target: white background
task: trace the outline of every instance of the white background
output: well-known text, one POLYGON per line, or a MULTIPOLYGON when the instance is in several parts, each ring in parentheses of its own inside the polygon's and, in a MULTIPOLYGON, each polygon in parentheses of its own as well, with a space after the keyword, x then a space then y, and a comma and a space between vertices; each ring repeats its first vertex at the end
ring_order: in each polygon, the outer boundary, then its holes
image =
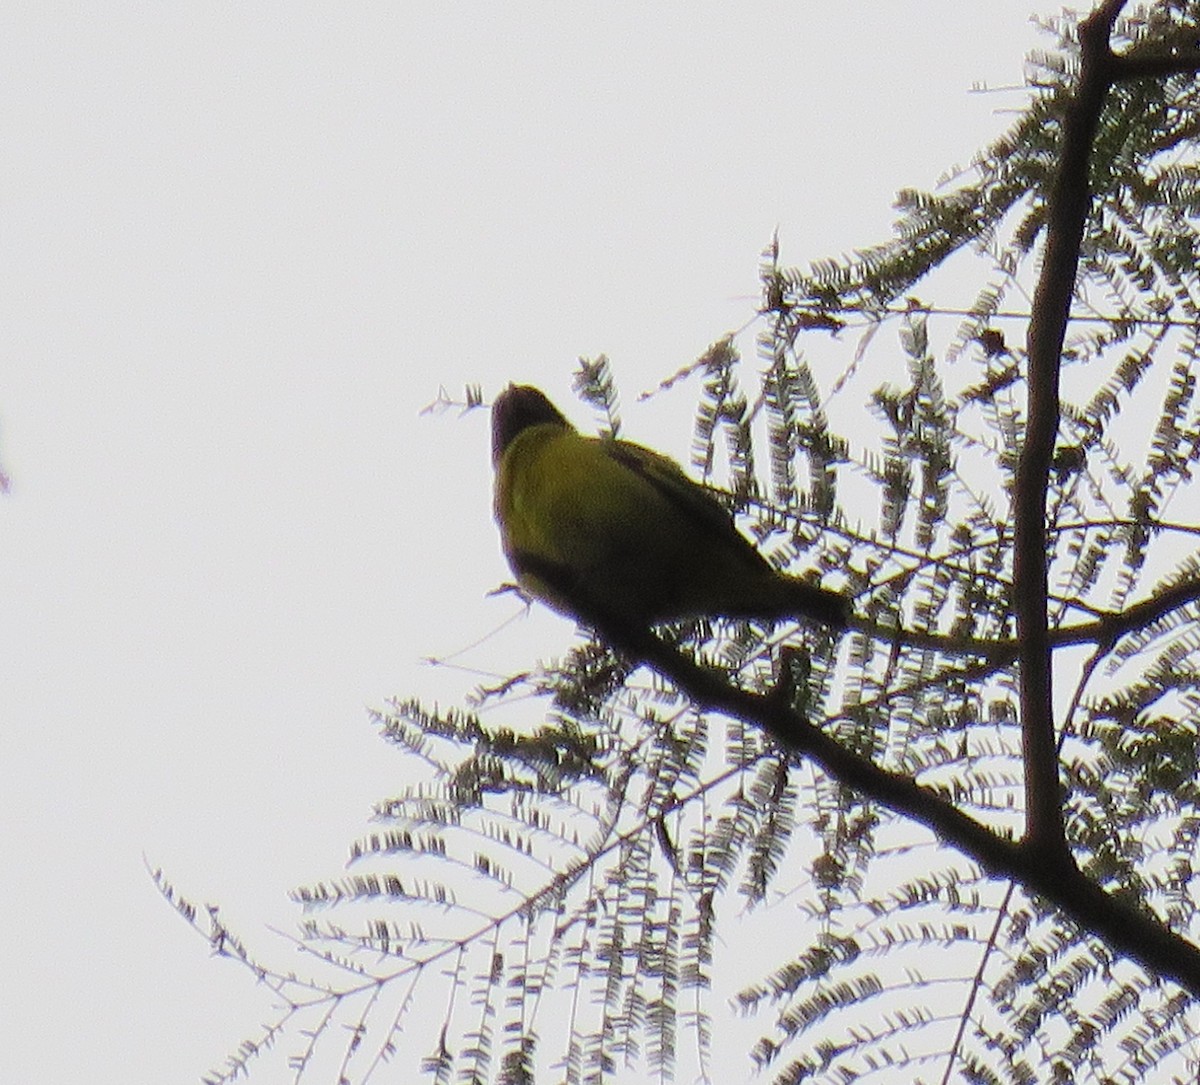
MULTIPOLYGON (((193 1082, 266 1017, 267 994, 231 963, 216 960, 156 893, 143 863, 159 866, 193 900, 221 902, 223 917, 255 943, 296 922, 288 888, 337 873, 376 800, 401 789, 397 756, 376 737, 365 710, 396 694, 455 704, 478 676, 421 662, 474 644, 519 609, 511 598, 484 598, 506 575, 491 523, 486 412, 419 414, 439 391, 479 382, 489 398, 509 379, 538 382, 583 426, 592 421, 568 394, 575 358, 608 352, 623 387, 627 435, 685 456, 687 421, 665 432, 635 398, 753 314, 758 254, 778 226, 786 263, 799 263, 884 239, 899 186, 928 186, 1002 127, 1019 94, 969 94, 971 84, 1016 85, 1029 48, 1047 46, 1012 0, 820 5, 792 4, 7 4, 0 16, 0 460, 12 489, 0 502, 0 1078, 3 1082, 193 1082)), ((570 624, 535 613, 460 656, 462 665, 507 673, 568 642, 570 624)))

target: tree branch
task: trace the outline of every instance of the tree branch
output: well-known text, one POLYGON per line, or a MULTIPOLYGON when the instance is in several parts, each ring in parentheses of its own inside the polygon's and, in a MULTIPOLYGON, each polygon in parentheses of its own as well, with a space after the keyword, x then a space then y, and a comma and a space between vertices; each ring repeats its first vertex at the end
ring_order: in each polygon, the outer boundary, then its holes
MULTIPOLYGON (((1088 643, 1113 645, 1122 637, 1146 627, 1175 610, 1200 599, 1200 581, 1192 580, 1176 584, 1119 612, 1105 613, 1095 621, 1060 628, 1050 632, 1049 637, 1053 647, 1088 643)), ((1008 642, 999 642, 1000 647, 1008 642)))
POLYGON ((1129 81, 1142 78, 1156 78, 1173 74, 1194 73, 1200 70, 1200 53, 1192 51, 1176 55, 1137 57, 1115 57, 1114 81, 1129 81))
POLYGON ((1075 286, 1080 247, 1090 207, 1089 160, 1103 102, 1117 68, 1109 44, 1112 26, 1125 0, 1105 0, 1079 28, 1082 59, 1079 84, 1063 118, 1061 154, 1049 197, 1044 263, 1034 297, 1028 337, 1028 421, 1016 477, 1014 505, 1014 586, 1019 646, 1021 715, 1026 805, 1026 840, 1042 854, 1060 861, 1069 856, 1062 823, 1063 790, 1059 774, 1053 707, 1052 660, 1047 611, 1048 598, 1046 508, 1049 474, 1060 421, 1059 382, 1062 348, 1075 286))
MULTIPOLYGON (((1052 649, 1085 644, 1112 646, 1122 637, 1145 628, 1173 611, 1200 599, 1200 580, 1189 580, 1173 585, 1121 611, 1103 612, 1094 620, 1048 630, 1047 639, 1052 649)), ((1017 660, 1020 655, 1020 639, 963 637, 890 627, 852 616, 848 624, 849 628, 874 638, 904 647, 929 650, 956 657, 973 657, 989 666, 987 673, 1017 660)))
POLYGON ((669 679, 698 706, 722 712, 762 728, 789 752, 811 758, 841 783, 928 827, 943 841, 960 849, 993 875, 1014 880, 1051 903, 1082 928, 1162 977, 1174 980, 1192 993, 1200 996, 1200 949, 1170 930, 1154 916, 1110 895, 1082 874, 1069 854, 1046 853, 1030 837, 1019 842, 1000 836, 933 791, 917 784, 909 776, 884 769, 847 749, 794 710, 781 696, 754 694, 730 684, 721 671, 703 667, 646 631, 631 628, 605 615, 594 614, 586 619, 606 642, 628 656, 645 663, 669 679))

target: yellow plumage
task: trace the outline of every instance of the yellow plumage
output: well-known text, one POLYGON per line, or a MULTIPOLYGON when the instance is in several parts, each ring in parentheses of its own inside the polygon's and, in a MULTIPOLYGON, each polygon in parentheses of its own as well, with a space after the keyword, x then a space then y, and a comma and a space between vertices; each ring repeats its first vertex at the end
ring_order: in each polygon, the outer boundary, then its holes
POLYGON ((631 442, 581 436, 536 388, 509 386, 493 406, 493 457, 496 470, 495 511, 506 555, 523 588, 556 609, 579 617, 602 615, 639 625, 701 615, 762 618, 805 617, 838 627, 844 626, 850 609, 846 598, 773 570, 747 540, 738 533, 728 512, 703 488, 689 479, 672 460, 631 442))

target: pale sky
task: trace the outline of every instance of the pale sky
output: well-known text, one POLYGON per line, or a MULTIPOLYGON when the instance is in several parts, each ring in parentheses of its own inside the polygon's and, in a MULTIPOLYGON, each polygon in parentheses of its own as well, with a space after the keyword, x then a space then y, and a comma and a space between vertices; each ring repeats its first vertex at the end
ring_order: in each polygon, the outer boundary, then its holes
MULTIPOLYGON (((515 601, 484 596, 507 576, 491 520, 487 413, 420 415, 442 384, 456 397, 472 382, 490 397, 510 379, 538 383, 581 425, 590 419, 568 392, 576 357, 609 354, 622 390, 627 435, 683 457, 690 440, 686 422, 665 433, 635 398, 754 313, 759 253, 778 227, 786 263, 801 263, 885 238, 897 188, 929 185, 1003 127, 1016 94, 970 94, 972 84, 1016 85, 1029 48, 1049 45, 1025 16, 1057 5, 988 0, 843 5, 751 2, 731 4, 8 4, 0 14, 0 351, 0 467, 12 481, 0 504, 0 922, 0 1082, 194 1082, 267 1016, 268 994, 207 950, 157 894, 143 864, 159 865, 190 899, 215 902, 240 934, 266 946, 300 919, 286 890, 339 873, 376 800, 401 790, 397 759, 366 718, 391 695, 456 704, 477 678, 420 662, 476 643, 514 613, 515 601)), ((460 657, 463 665, 507 674, 569 643, 571 624, 536 613, 460 657)), ((250 1080, 289 1081, 277 1062, 250 1080)))

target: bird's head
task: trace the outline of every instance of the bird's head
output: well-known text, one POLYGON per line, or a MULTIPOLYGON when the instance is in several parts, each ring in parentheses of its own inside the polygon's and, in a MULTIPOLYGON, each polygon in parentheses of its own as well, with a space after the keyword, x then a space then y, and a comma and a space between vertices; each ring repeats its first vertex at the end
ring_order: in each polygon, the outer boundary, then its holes
POLYGON ((512 440, 528 427, 545 424, 552 424, 570 428, 570 423, 539 389, 527 385, 519 386, 511 384, 495 400, 492 409, 492 455, 493 465, 497 465, 512 440))

